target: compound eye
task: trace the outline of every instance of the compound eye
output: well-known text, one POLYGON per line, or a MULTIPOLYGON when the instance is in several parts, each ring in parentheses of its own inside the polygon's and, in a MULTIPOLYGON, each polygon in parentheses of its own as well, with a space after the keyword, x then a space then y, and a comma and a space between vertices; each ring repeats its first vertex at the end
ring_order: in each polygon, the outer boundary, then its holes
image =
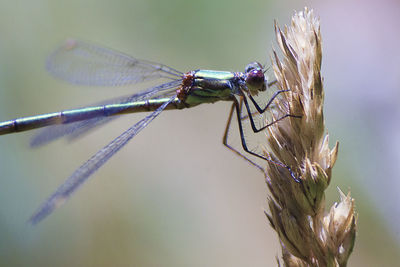
POLYGON ((248 88, 252 94, 256 94, 260 91, 264 91, 266 90, 265 79, 264 73, 262 69, 258 68, 254 69, 253 69, 246 73, 246 84, 248 88))
POLYGON ((256 62, 252 62, 248 64, 245 69, 245 73, 249 73, 252 70, 257 69, 261 69, 262 71, 263 67, 260 63, 256 62))

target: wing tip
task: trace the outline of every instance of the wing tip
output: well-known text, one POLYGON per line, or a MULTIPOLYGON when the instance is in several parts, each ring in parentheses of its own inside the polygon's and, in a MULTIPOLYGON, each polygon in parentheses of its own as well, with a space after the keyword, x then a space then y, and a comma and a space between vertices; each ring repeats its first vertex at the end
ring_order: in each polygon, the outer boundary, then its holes
POLYGON ((33 226, 39 223, 51 214, 53 211, 64 203, 65 203, 66 199, 65 197, 55 197, 53 196, 48 200, 41 206, 39 208, 28 220, 28 223, 33 226))
POLYGON ((37 225, 40 222, 48 216, 52 211, 53 210, 48 210, 45 208, 41 208, 36 212, 28 219, 28 223, 33 226, 37 225))

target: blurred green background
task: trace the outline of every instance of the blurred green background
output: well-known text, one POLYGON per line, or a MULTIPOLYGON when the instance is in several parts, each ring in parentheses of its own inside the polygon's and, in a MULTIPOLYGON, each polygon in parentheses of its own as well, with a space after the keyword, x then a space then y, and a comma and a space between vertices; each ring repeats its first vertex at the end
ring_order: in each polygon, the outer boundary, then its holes
MULTIPOLYGON (((359 231, 349 266, 397 266, 400 236, 399 180, 398 167, 400 156, 399 128, 400 57, 398 52, 400 17, 400 3, 396 1, 257 1, 217 1, 157 0, 71 1, 3 1, 0 6, 0 120, 82 106, 129 93, 150 84, 120 88, 85 88, 66 84, 51 77, 44 69, 45 58, 59 43, 69 37, 93 41, 141 58, 164 63, 183 71, 201 68, 241 71, 249 61, 268 62, 271 51, 274 18, 282 25, 289 23, 294 10, 301 10, 307 4, 320 16, 324 51, 323 68, 326 94, 325 117, 331 141, 340 140, 339 156, 327 196, 329 206, 338 199, 337 185, 345 192, 350 189, 356 201, 359 231)), ((140 115, 126 116, 69 145, 63 140, 38 149, 29 149, 30 132, 0 137, 0 266, 276 266, 275 258, 279 253, 278 240, 263 214, 268 193, 262 175, 259 171, 223 147, 221 140, 230 103, 217 103, 188 110, 165 112, 115 156, 65 205, 36 227, 29 226, 27 219, 45 198, 86 159, 139 119, 140 115)))

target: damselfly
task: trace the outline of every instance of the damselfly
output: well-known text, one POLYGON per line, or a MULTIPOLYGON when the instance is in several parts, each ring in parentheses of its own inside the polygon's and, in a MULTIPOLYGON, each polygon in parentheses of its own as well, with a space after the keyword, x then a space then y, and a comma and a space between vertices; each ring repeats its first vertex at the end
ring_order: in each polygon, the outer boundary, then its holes
POLYGON ((248 98, 260 115, 268 109, 275 98, 284 91, 276 91, 263 108, 258 105, 253 96, 266 89, 275 82, 268 84, 262 65, 256 62, 248 64, 244 72, 236 72, 205 70, 197 70, 183 73, 165 65, 137 59, 119 52, 81 41, 69 40, 51 54, 47 62, 47 69, 54 76, 75 84, 87 85, 111 86, 132 84, 162 78, 170 79, 170 81, 124 98, 116 99, 94 106, 16 119, 0 123, 0 135, 29 130, 51 125, 55 125, 38 134, 32 141, 33 146, 41 145, 63 136, 78 136, 94 127, 109 121, 118 115, 129 113, 152 111, 152 113, 135 124, 99 151, 81 166, 48 198, 30 219, 30 223, 37 223, 49 215, 52 211, 66 200, 97 170, 111 157, 164 110, 189 108, 205 103, 213 103, 217 101, 233 101, 223 139, 224 145, 259 168, 264 169, 228 144, 228 135, 234 111, 236 112, 242 148, 249 154, 268 161, 287 169, 297 181, 290 168, 282 163, 275 161, 261 153, 257 153, 248 148, 243 131, 243 123, 242 108, 244 104, 253 132, 259 132, 276 122, 286 117, 294 115, 287 114, 261 127, 257 128, 253 118, 254 113, 250 107, 248 98))

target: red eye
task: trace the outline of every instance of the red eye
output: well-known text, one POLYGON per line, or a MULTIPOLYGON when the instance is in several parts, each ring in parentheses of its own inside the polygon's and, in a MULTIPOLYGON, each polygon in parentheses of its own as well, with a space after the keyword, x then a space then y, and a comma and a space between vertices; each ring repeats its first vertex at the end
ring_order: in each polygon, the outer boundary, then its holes
POLYGON ((246 83, 250 90, 252 91, 256 90, 260 91, 264 91, 266 89, 265 86, 265 77, 263 71, 260 69, 254 69, 247 73, 246 79, 246 83))

